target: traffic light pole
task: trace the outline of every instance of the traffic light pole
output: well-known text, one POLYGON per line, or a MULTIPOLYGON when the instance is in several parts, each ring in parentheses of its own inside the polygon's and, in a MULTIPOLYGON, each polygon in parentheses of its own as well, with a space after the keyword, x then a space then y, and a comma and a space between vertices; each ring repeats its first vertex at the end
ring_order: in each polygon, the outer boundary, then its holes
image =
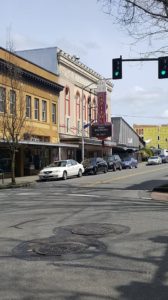
POLYGON ((120 58, 114 58, 112 61, 112 74, 113 80, 122 79, 122 62, 128 62, 139 61, 137 62, 146 61, 158 61, 158 77, 159 79, 163 79, 168 78, 168 56, 165 56, 157 58, 147 58, 129 59, 122 59, 122 56, 118 57, 120 58))
POLYGON ((132 59, 122 59, 122 56, 120 56, 120 57, 122 61, 122 62, 127 61, 158 61, 158 58, 146 58, 132 59))

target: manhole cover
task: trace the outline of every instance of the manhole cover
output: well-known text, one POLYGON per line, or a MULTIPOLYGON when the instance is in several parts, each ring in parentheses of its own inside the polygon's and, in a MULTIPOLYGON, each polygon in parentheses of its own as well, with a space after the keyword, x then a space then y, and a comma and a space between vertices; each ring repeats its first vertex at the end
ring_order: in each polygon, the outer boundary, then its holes
POLYGON ((48 238, 29 241, 23 242, 13 249, 12 254, 16 257, 21 259, 32 260, 48 260, 52 259, 57 260, 70 260, 86 258, 90 258, 101 253, 106 251, 106 245, 100 241, 93 239, 89 239, 83 238, 82 241, 74 240, 55 241, 53 237, 48 238))
MULTIPOLYGON (((71 225, 63 227, 63 229, 69 231, 73 234, 89 236, 98 236, 110 234, 117 235, 128 232, 129 231, 129 227, 124 226, 116 224, 100 223, 87 223, 85 224, 79 224, 71 225)), ((55 235, 57 232, 58 228, 55 228, 54 231, 55 235)))
POLYGON ((42 255, 53 256, 57 256, 69 253, 77 253, 82 252, 88 248, 88 246, 89 245, 76 242, 66 242, 62 243, 51 243, 39 245, 35 245, 33 249, 33 251, 37 254, 42 255))

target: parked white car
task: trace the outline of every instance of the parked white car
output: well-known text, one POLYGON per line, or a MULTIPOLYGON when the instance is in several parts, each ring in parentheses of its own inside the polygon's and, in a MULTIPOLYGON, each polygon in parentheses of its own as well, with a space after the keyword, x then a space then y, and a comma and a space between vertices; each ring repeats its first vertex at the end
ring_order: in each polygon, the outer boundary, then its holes
POLYGON ((72 159, 68 159, 70 160, 64 160, 56 161, 42 169, 38 175, 40 180, 55 179, 59 178, 63 178, 65 180, 69 177, 76 176, 81 177, 84 172, 84 170, 83 165, 72 159))
POLYGON ((152 156, 148 158, 147 166, 148 165, 155 165, 163 163, 162 162, 162 160, 160 156, 152 156))

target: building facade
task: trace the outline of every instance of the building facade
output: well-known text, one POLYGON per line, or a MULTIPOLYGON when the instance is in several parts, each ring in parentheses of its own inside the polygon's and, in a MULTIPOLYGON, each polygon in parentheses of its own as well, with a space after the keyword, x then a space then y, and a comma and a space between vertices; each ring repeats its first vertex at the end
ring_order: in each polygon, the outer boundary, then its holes
MULTIPOLYGON (((105 142, 102 149, 102 141, 91 137, 90 125, 97 121, 97 87, 100 81, 104 79, 101 75, 97 73, 82 63, 80 61, 78 57, 69 55, 57 47, 52 48, 36 49, 32 50, 18 51, 17 53, 23 57, 58 75, 58 83, 64 86, 64 91, 60 94, 59 109, 59 130, 60 142, 74 144, 80 147, 77 149, 62 148, 61 157, 64 158, 72 157, 77 159, 77 161, 81 161, 82 155, 82 137, 84 142, 84 157, 103 155, 102 151, 109 154, 111 151, 112 144, 110 136, 105 142)), ((112 85, 109 80, 105 80, 106 82, 106 121, 111 123, 111 101, 112 85)))
POLYGON ((22 58, 17 55, 2 48, 0 48, 0 120, 1 124, 0 133, 0 168, 6 173, 10 173, 10 155, 9 146, 6 139, 10 136, 9 131, 5 137, 5 127, 3 127, 5 118, 11 123, 11 128, 17 125, 14 132, 17 136, 17 141, 18 145, 16 153, 16 176, 35 174, 44 166, 48 164, 55 159, 59 159, 61 155, 61 150, 65 147, 71 149, 77 148, 77 146, 68 144, 60 143, 59 134, 59 104, 58 106, 60 92, 62 91, 64 87, 58 83, 58 76, 54 73, 36 65, 28 60, 22 58), (24 122, 20 122, 21 114, 24 122), (11 110, 15 107, 15 111, 11 110), (15 75, 17 73, 17 78, 15 75))
POLYGON ((152 148, 163 149, 167 149, 168 147, 168 126, 167 124, 159 125, 140 125, 134 124, 133 127, 134 129, 144 141, 145 142, 147 147, 152 148))

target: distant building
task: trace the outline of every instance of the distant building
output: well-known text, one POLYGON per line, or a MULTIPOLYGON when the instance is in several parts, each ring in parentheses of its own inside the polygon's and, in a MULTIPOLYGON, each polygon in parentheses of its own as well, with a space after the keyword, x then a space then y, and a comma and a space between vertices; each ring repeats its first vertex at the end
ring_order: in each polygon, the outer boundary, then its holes
POLYGON ((133 127, 137 134, 143 139, 146 144, 147 147, 152 148, 163 149, 167 149, 168 147, 168 124, 158 125, 140 125, 134 124, 133 127))
POLYGON ((117 146, 113 147, 113 153, 133 152, 134 152, 144 147, 145 144, 142 139, 126 121, 121 117, 113 117, 111 118, 112 126, 112 141, 116 143, 116 145, 117 146))

